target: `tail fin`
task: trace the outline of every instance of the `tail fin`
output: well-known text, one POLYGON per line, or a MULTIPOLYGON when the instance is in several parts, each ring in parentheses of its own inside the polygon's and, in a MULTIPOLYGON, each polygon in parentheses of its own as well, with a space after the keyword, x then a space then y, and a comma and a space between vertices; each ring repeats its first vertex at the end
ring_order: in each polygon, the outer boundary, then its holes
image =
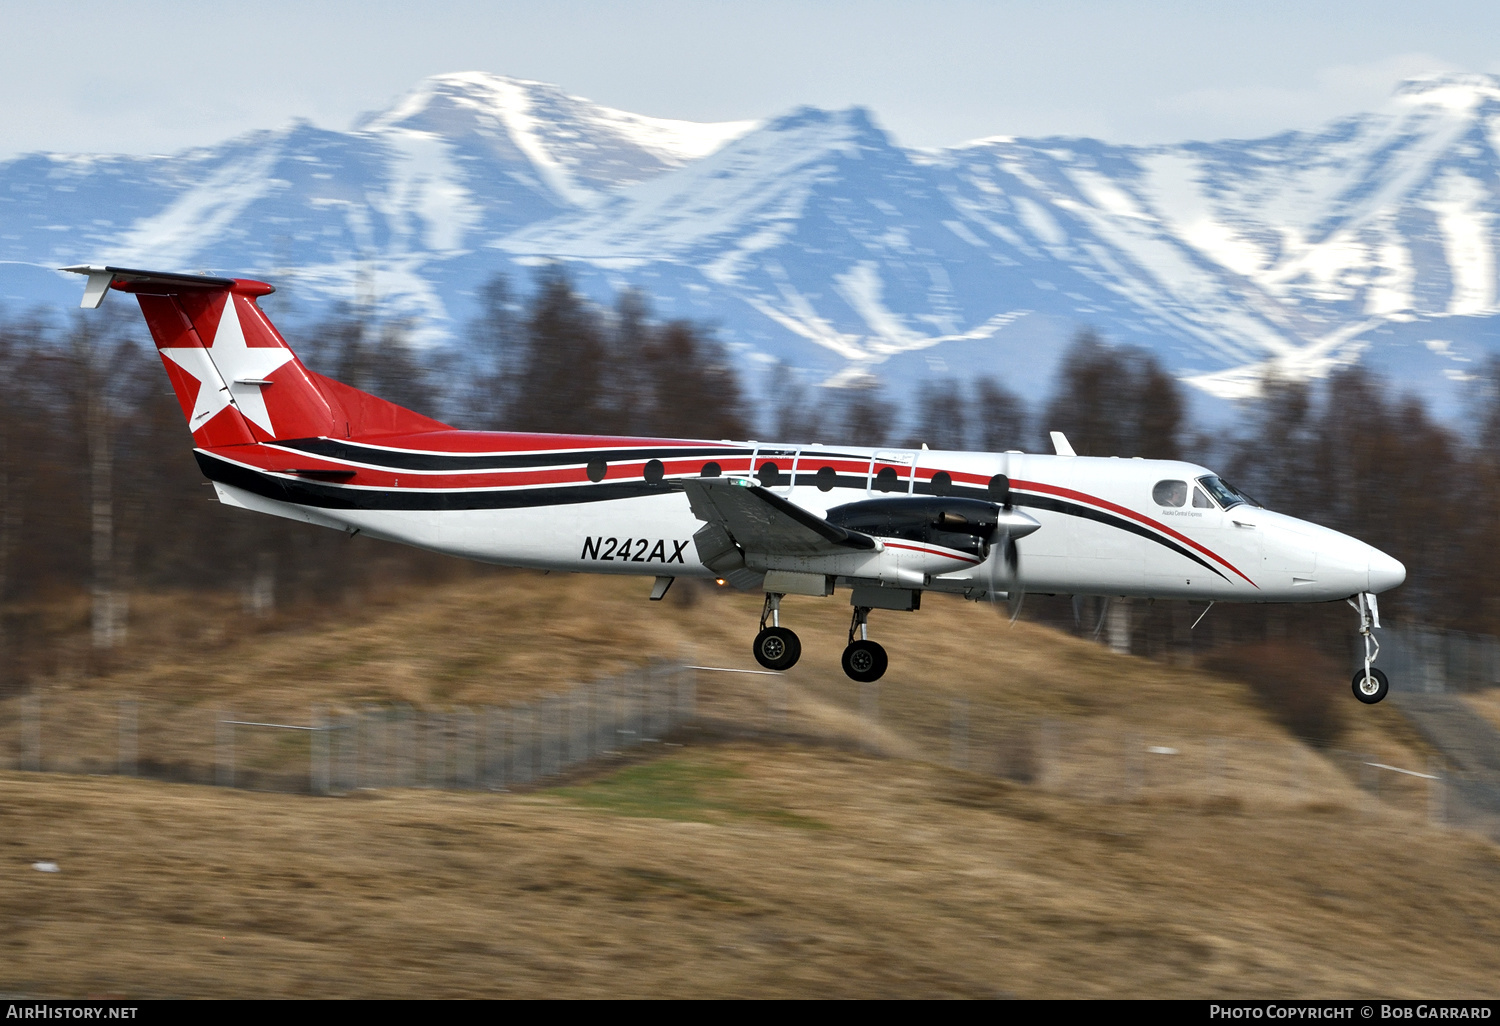
POLYGON ((136 295, 197 446, 213 447, 307 437, 351 437, 447 430, 449 426, 307 370, 255 302, 275 289, 259 281, 88 266, 63 268, 89 277, 82 306, 96 308, 110 288, 136 295))

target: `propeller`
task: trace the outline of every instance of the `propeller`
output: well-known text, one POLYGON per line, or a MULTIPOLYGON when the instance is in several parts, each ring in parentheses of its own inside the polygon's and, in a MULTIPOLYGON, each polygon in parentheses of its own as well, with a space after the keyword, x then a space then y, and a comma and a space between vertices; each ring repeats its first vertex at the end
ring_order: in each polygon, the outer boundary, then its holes
POLYGON ((1006 577, 1005 585, 1010 619, 1013 624, 1019 615, 1025 592, 1020 569, 1020 560, 1017 540, 1039 528, 1040 524, 1029 516, 1014 509, 1008 474, 1000 473, 989 479, 988 496, 1002 506, 997 525, 999 559, 993 553, 987 562, 988 574, 988 593, 992 602, 1001 585, 996 574, 1003 563, 1006 577))

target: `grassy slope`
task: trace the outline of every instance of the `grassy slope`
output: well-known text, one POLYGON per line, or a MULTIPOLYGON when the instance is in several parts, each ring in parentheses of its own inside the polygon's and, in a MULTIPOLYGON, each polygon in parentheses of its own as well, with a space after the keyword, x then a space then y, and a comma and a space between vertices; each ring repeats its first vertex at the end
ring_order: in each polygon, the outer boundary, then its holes
MULTIPOLYGON (((879 697, 889 759, 846 751, 858 691, 836 669, 847 607, 792 599, 785 619, 804 636, 804 661, 787 680, 801 740, 700 741, 667 755, 522 796, 384 792, 337 801, 114 779, 0 773, 0 991, 25 994, 246 995, 1324 995, 1495 995, 1500 974, 1500 850, 1480 838, 1426 828, 1418 816, 1369 807, 1342 774, 1316 755, 1298 801, 1225 801, 1187 794, 1095 802, 900 758, 907 724, 942 720, 941 698, 960 697, 1019 721, 1040 716, 1149 737, 1232 737, 1288 747, 1243 689, 1191 670, 1120 657, 1026 624, 1010 630, 987 608, 935 601, 919 615, 875 614, 875 632, 894 654, 879 697), (63 872, 39 874, 28 863, 55 858, 63 872)), ((64 673, 46 692, 53 705, 131 694, 184 705, 232 704, 260 716, 301 711, 312 698, 481 704, 527 698, 661 653, 744 667, 758 602, 719 593, 692 602, 646 603, 644 582, 512 575, 393 594, 385 604, 250 630, 231 612, 178 596, 138 608, 137 648, 102 679, 64 673)), ((1420 765, 1426 755, 1389 709, 1359 709, 1349 743, 1398 765, 1420 765)), ((752 705, 765 678, 736 678, 752 705)))

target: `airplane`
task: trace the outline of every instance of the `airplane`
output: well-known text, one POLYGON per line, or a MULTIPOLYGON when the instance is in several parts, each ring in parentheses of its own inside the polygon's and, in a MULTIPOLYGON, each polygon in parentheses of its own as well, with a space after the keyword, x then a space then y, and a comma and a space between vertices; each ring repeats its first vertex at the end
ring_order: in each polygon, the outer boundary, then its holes
POLYGON ((1372 705, 1387 696, 1390 681, 1377 667, 1378 594, 1402 584, 1406 570, 1398 560, 1350 536, 1264 508, 1207 468, 1181 461, 1076 456, 1063 434, 1053 431, 1051 454, 459 430, 305 368, 256 302, 274 286, 248 279, 82 265, 60 269, 88 276, 81 307, 96 309, 111 290, 135 295, 191 431, 197 462, 223 504, 495 564, 550 570, 654 577, 650 598, 659 601, 677 577, 710 579, 765 596, 753 657, 769 671, 788 671, 801 657, 801 641, 780 619, 785 595, 824 597, 847 588, 853 612, 841 666, 855 681, 874 682, 888 669, 888 653, 868 635, 871 610, 915 611, 926 591, 1008 603, 1013 615, 1025 592, 1225 602, 1347 602, 1357 612, 1366 655, 1351 684, 1357 700, 1372 705))

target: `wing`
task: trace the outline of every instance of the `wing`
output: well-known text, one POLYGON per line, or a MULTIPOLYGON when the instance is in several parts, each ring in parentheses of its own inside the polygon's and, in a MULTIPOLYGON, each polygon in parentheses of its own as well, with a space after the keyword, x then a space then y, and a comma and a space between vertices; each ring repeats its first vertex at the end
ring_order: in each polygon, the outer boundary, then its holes
MULTIPOLYGON (((837 526, 742 478, 696 478, 679 481, 688 496, 694 515, 711 527, 718 527, 742 551, 789 555, 822 555, 876 549, 873 537, 837 526)), ((718 532, 700 531, 705 543, 718 532)), ((704 562, 712 567, 709 557, 704 562)))

